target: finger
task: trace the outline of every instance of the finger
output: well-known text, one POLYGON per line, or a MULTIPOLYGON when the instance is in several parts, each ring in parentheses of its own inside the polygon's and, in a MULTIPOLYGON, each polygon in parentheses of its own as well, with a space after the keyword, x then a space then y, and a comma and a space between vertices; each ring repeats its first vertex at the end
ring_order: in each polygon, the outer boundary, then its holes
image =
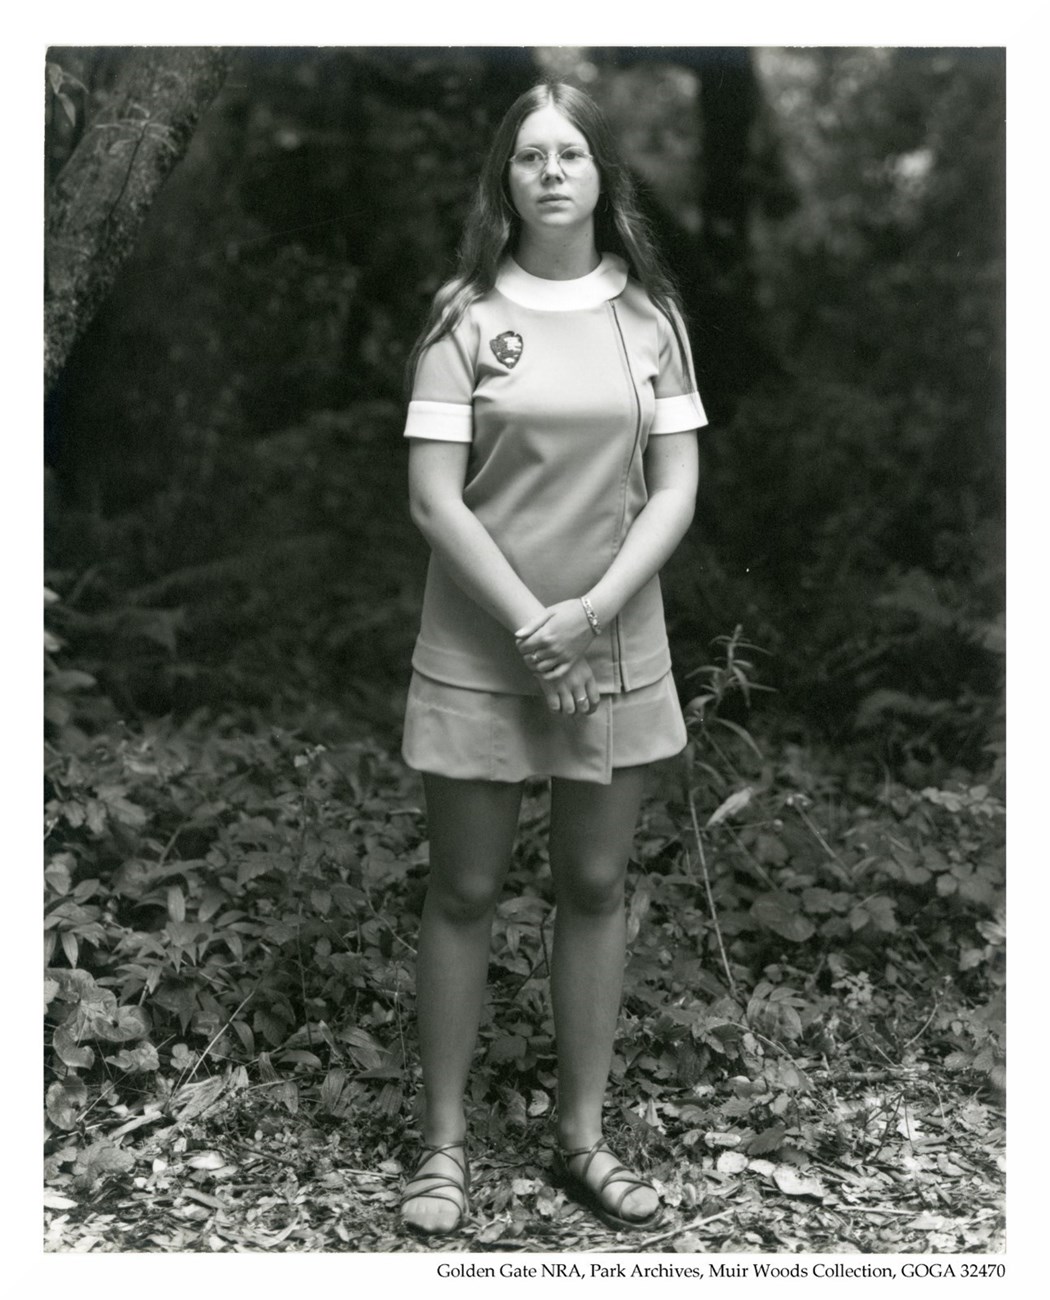
POLYGON ((522 653, 521 658, 525 660, 525 666, 529 668, 529 672, 547 672, 552 668, 556 668, 562 661, 561 656, 553 653, 549 650, 538 650, 531 650, 528 654, 522 653))
POLYGON ((587 682, 587 693, 591 709, 597 708, 600 702, 600 693, 597 682, 593 677, 587 682))
POLYGON ((562 707, 560 694, 556 690, 546 694, 546 698, 548 707, 552 712, 561 712, 562 707))
POLYGON ((576 689, 573 690, 573 697, 576 702, 576 711, 580 714, 588 714, 594 707, 594 702, 591 698, 590 686, 584 682, 577 682, 576 689))
POLYGON ((562 685, 559 689, 559 693, 562 701, 562 711, 571 715, 577 711, 577 703, 570 688, 566 685, 562 685))
POLYGON ((531 636, 548 621, 552 614, 551 610, 544 610, 538 614, 514 633, 515 638, 520 642, 531 636))

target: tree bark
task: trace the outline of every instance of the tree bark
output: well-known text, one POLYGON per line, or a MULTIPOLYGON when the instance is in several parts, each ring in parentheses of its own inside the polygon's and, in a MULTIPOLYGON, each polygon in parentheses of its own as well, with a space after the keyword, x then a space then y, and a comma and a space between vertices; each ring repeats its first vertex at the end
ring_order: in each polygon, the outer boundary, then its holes
POLYGON ((51 392, 73 346, 93 318, 131 251, 146 215, 164 181, 186 150, 200 117, 223 84, 235 53, 234 49, 185 47, 131 49, 106 103, 88 123, 80 141, 52 185, 48 198, 45 241, 45 395, 51 392))

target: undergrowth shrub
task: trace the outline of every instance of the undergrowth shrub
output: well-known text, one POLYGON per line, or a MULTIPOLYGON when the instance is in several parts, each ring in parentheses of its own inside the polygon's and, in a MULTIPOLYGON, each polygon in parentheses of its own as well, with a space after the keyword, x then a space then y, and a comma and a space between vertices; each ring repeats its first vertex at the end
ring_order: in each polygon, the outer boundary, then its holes
MULTIPOLYGON (((69 649, 52 636, 46 655, 48 690, 45 900, 45 1004, 49 1178, 83 1188, 128 1168, 120 1137, 150 1122, 200 1114, 225 1091, 259 1087, 279 1107, 354 1131, 404 1121, 414 1089, 413 956, 428 854, 417 779, 371 740, 321 744, 242 712, 123 724, 88 673, 61 665, 69 649)), ((773 751, 730 715, 758 689, 754 653, 738 628, 722 645, 687 713, 692 738, 682 761, 665 765, 643 815, 628 891, 629 959, 612 1081, 626 1122, 643 1138, 664 1133, 690 1143, 727 1131, 754 1156, 791 1142, 816 1151, 839 1139, 811 1113, 815 1072, 903 1067, 930 1060, 997 1087, 1003 1082, 1003 806, 993 788, 979 783, 912 789, 888 781, 861 803, 801 745, 773 751)), ((553 901, 546 847, 546 790, 533 782, 526 791, 517 852, 494 929, 488 1002, 472 1086, 475 1105, 522 1132, 555 1105, 555 1050, 546 979, 553 901)))

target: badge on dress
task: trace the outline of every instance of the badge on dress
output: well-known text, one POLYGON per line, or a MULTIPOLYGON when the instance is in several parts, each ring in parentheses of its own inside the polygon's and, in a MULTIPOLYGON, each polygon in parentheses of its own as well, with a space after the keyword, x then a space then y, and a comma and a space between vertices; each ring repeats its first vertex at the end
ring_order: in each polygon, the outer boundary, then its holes
POLYGON ((497 359, 509 369, 513 369, 521 356, 523 348, 523 340, 520 334, 513 331, 504 331, 490 341, 490 346, 497 359))

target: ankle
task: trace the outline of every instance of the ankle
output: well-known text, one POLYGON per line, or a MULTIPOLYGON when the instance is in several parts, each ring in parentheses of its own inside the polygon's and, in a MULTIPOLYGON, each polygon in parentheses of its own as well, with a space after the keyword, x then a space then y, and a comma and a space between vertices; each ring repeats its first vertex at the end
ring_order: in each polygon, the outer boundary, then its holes
POLYGON ((465 1119, 461 1116, 457 1117, 426 1118, 422 1125, 422 1141, 429 1146, 438 1147, 465 1142, 467 1131, 465 1119))
POLYGON ((559 1121, 557 1128, 557 1141, 563 1151, 574 1150, 588 1150, 601 1141, 603 1135, 600 1123, 586 1122, 559 1121))

